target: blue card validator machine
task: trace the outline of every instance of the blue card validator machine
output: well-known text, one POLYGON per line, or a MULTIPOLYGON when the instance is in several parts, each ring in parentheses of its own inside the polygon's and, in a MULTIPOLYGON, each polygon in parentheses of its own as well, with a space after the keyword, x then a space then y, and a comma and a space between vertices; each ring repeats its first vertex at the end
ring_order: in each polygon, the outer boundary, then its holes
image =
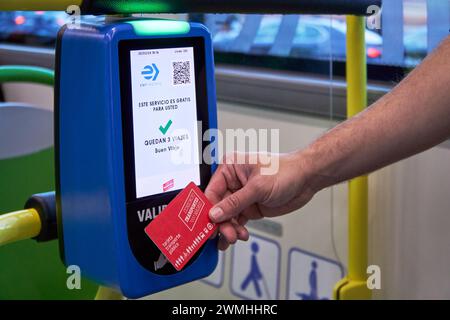
POLYGON ((204 277, 213 272, 217 264, 217 252, 215 240, 209 240, 183 270, 177 272, 145 234, 144 229, 189 182, 193 181, 204 190, 212 174, 212 163, 201 158, 206 145, 211 151, 211 141, 202 137, 206 130, 217 128, 216 103, 213 54, 210 34, 202 24, 165 20, 119 20, 101 21, 64 26, 58 36, 56 56, 55 109, 56 196, 61 254, 65 265, 78 265, 82 275, 103 285, 115 288, 127 297, 137 298, 204 277), (183 161, 174 161, 181 155, 183 161))

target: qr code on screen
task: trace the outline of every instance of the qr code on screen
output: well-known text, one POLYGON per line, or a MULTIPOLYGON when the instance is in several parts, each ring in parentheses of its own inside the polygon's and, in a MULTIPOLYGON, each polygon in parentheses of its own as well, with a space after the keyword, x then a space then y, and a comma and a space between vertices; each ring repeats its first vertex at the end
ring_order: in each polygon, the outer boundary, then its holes
POLYGON ((190 74, 191 76, 190 69, 190 61, 181 61, 179 62, 173 62, 173 84, 176 85, 183 84, 187 84, 191 83, 190 74))

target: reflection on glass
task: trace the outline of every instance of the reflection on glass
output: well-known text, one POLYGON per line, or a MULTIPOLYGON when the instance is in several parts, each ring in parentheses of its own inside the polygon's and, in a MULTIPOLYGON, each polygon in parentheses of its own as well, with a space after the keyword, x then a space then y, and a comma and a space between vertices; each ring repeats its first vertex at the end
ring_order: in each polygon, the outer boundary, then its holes
MULTIPOLYGON (((203 21, 211 31, 216 52, 229 53, 238 53, 253 56, 264 56, 302 58, 325 60, 332 56, 334 60, 341 61, 345 59, 346 22, 344 16, 278 15, 205 14, 203 21)), ((391 0, 383 2, 383 10, 381 14, 381 29, 372 29, 369 22, 365 32, 367 47, 367 60, 369 64, 393 65, 403 67, 410 67, 419 63, 448 33, 450 22, 450 1, 422 0, 391 0)), ((15 12, 0 12, 0 41, 42 46, 54 46, 56 35, 60 27, 68 21, 69 17, 65 12, 47 12, 39 11, 31 12, 17 11, 15 12)))
MULTIPOLYGON (((345 60, 346 26, 345 17, 341 16, 281 15, 265 15, 258 19, 254 17, 250 20, 251 15, 206 15, 207 27, 218 26, 212 28, 215 50, 219 52, 233 52, 254 55, 307 58, 324 60, 332 56, 334 60, 345 60), (257 30, 252 36, 251 28, 257 30)), ((392 0, 384 2, 384 9, 385 13, 381 12, 381 29, 375 29, 368 25, 365 32, 367 60, 369 64, 395 65, 402 67, 409 67, 418 64, 448 32, 449 26, 450 1, 404 0, 392 0), (430 29, 435 38, 430 41, 430 29)))
POLYGON ((404 57, 406 65, 414 65, 421 61, 427 53, 427 15, 426 0, 405 0, 403 4, 404 26, 404 57))
POLYGON ((218 15, 210 15, 206 23, 213 34, 213 42, 215 45, 215 49, 220 50, 227 50, 227 46, 229 46, 237 37, 241 32, 245 15, 225 14, 220 14, 218 15))
POLYGON ((33 11, 29 12, 25 11, 16 11, 14 12, 0 12, 0 40, 3 42, 8 42, 21 43, 31 45, 44 46, 53 45, 55 40, 56 35, 60 27, 65 24, 69 16, 64 12, 53 12, 33 11))
POLYGON ((279 31, 280 23, 281 25, 282 15, 265 15, 262 20, 257 32, 256 36, 254 39, 252 47, 252 52, 256 53, 258 52, 263 53, 267 53, 271 47, 274 42, 279 31))

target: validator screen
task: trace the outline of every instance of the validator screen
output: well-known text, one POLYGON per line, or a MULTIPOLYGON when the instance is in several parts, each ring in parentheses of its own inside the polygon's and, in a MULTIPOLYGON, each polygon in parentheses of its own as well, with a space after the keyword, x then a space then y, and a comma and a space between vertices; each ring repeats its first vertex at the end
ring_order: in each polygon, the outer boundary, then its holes
POLYGON ((195 82, 194 47, 177 47, 173 48, 130 50, 132 115, 133 128, 136 199, 181 189, 191 182, 200 186, 199 147, 197 120, 197 107, 195 82))

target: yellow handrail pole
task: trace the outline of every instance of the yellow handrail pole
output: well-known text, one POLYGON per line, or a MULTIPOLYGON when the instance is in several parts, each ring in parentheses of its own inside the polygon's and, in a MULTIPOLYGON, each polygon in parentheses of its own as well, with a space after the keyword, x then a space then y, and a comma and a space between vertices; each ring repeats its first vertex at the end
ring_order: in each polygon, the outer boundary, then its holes
POLYGON ((22 210, 0 215, 0 246, 17 241, 23 240, 35 237, 40 233, 41 229, 41 221, 38 212, 34 209, 25 209, 27 210, 22 210))
MULTIPOLYGON (((349 224, 348 247, 349 251, 348 256, 348 275, 337 284, 334 291, 334 297, 341 300, 348 299, 371 299, 371 293, 366 284, 367 273, 366 272, 368 260, 368 182, 367 175, 350 180, 349 184, 348 193, 348 214, 349 224)), ((367 105, 367 81, 366 60, 365 37, 365 17, 347 16, 347 35, 346 44, 347 50, 346 69, 347 91, 347 117, 350 118, 363 110, 367 105)))
POLYGON ((2 0, 0 3, 0 11, 41 11, 65 11, 68 7, 72 5, 76 5, 80 6, 83 0, 2 0))
MULTIPOLYGON (((368 236, 368 195, 367 176, 352 179, 349 183, 349 261, 348 271, 350 278, 358 281, 366 279, 368 236)), ((350 16, 346 18, 348 22, 347 47, 348 51, 346 68, 347 76, 347 117, 350 118, 363 110, 367 105, 366 83, 367 81, 366 60, 365 39, 365 19, 361 17, 350 16)))
POLYGON ((101 286, 99 286, 97 293, 95 297, 95 300, 123 300, 123 298, 122 294, 121 294, 115 290, 107 287, 101 286))

